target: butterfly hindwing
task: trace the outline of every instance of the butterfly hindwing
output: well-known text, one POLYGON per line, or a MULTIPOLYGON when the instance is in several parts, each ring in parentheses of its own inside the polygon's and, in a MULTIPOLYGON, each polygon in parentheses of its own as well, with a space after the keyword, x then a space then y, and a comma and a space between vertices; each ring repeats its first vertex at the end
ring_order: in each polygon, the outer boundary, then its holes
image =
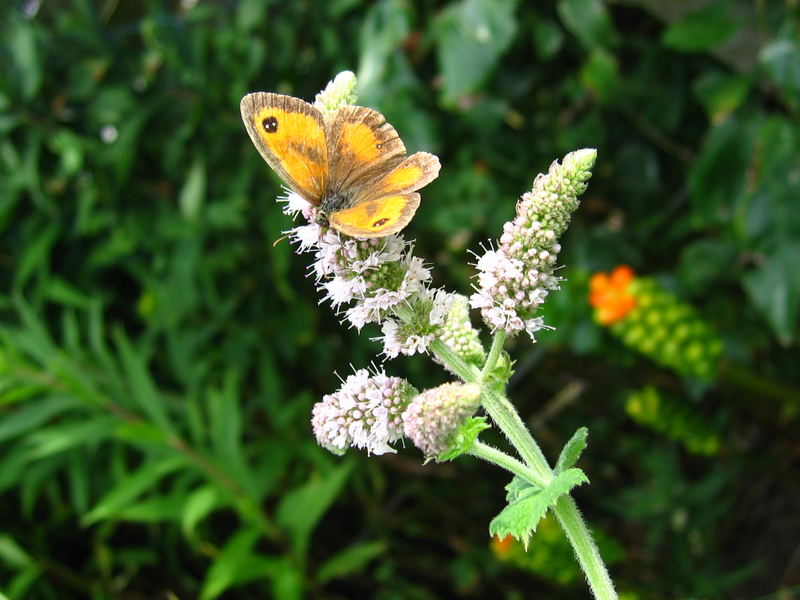
POLYGON ((367 238, 382 237, 400 231, 410 222, 420 202, 420 196, 416 193, 405 193, 379 197, 363 201, 349 208, 332 213, 329 217, 331 225, 344 234, 358 238, 367 238))
POLYGON ((320 111, 312 105, 294 97, 271 93, 257 92, 245 95, 240 104, 242 117, 250 137, 264 159, 285 183, 313 204, 318 204, 327 187, 329 169, 325 122, 320 111))
POLYGON ((417 190, 434 180, 439 175, 440 165, 438 157, 426 152, 417 152, 407 158, 378 180, 365 191, 371 196, 397 194, 412 192, 417 190))

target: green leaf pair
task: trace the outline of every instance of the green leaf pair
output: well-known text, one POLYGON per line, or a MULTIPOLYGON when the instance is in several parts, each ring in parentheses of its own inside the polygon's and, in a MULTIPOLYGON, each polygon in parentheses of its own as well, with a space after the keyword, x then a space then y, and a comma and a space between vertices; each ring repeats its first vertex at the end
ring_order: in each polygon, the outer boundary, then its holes
POLYGON ((587 429, 583 427, 575 432, 562 451, 557 462, 554 479, 544 488, 532 484, 517 475, 506 487, 508 505, 491 522, 489 528, 490 535, 495 535, 502 539, 510 534, 523 543, 526 551, 532 534, 536 531, 539 521, 545 516, 548 509, 556 504, 561 497, 567 494, 575 487, 589 481, 583 471, 573 467, 586 445, 587 429))

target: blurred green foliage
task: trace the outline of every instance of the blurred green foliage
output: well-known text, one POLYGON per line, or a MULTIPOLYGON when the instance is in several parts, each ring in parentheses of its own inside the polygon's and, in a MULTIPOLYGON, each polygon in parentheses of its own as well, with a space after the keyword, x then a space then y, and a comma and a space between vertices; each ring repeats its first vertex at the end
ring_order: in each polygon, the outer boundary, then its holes
MULTIPOLYGON (((560 576, 562 562, 538 561, 535 574, 507 569, 492 558, 485 523, 502 507, 504 475, 468 459, 424 467, 411 449, 397 456, 336 458, 315 446, 308 423, 312 402, 337 386, 335 373, 366 366, 377 349, 370 336, 343 329, 304 276, 306 260, 275 241, 290 224, 274 200, 279 184, 247 140, 237 109, 242 94, 259 89, 311 98, 338 70, 355 69, 362 102, 383 111, 411 149, 436 151, 444 164, 408 231, 442 283, 467 293, 472 273, 466 250, 497 234, 519 196, 550 161, 580 146, 600 149, 594 178, 563 246, 565 288, 547 301, 546 322, 557 327, 533 347, 520 339, 511 393, 552 459, 577 426, 589 425, 592 442, 580 461, 592 484, 575 491, 585 512, 624 554, 611 573, 629 598, 756 598, 800 582, 796 415, 800 284, 800 16, 795 2, 625 0, 559 0, 552 4, 511 0, 278 2, 269 0, 149 2, 12 0, 0 9, 0 487, 4 509, 0 539, 0 590, 9 598, 363 598, 395 599, 462 598, 583 597, 583 582, 560 576), (682 379, 626 349, 593 323, 585 297, 588 274, 624 262, 651 276, 692 305, 724 338, 730 368, 711 384, 682 379), (664 389, 723 442, 714 456, 691 455, 688 428, 674 441, 670 427, 640 428, 624 415, 627 391, 650 383, 664 389)), ((442 374, 420 357, 388 366, 420 387, 442 381, 442 374)))

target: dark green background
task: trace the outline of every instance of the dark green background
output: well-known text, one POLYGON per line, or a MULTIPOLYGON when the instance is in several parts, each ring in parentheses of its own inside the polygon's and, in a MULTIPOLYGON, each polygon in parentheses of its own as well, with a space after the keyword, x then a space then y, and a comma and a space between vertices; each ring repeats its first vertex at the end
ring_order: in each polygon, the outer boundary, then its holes
MULTIPOLYGON (((588 593, 557 533, 533 539, 536 574, 498 562, 490 552, 486 524, 502 508, 506 475, 468 458, 426 467, 412 447, 394 456, 337 458, 316 447, 309 425, 310 407, 352 369, 368 366, 379 349, 374 326, 358 334, 341 326, 305 275, 309 259, 274 241, 291 225, 275 202, 280 186, 252 146, 239 119, 238 100, 250 90, 276 91, 310 99, 341 69, 359 75, 360 102, 383 111, 411 149, 437 152, 443 166, 406 233, 434 268, 434 282, 468 294, 472 282, 471 251, 498 233, 536 173, 574 148, 596 147, 599 162, 563 247, 565 288, 547 301, 545 322, 558 328, 533 345, 521 338, 508 349, 519 362, 509 391, 551 459, 579 425, 590 427, 590 444, 580 463, 592 482, 574 493, 592 527, 602 532, 613 577, 628 599, 795 598, 787 589, 800 583, 800 478, 798 474, 797 392, 780 386, 797 384, 800 283, 800 33, 796 2, 740 2, 463 0, 454 2, 384 0, 164 2, 14 1, 1 10, 0 110, 0 590, 13 599, 372 598, 586 598, 588 593), (760 380, 685 381, 638 356, 593 323, 585 298, 588 275, 620 263, 652 276, 698 310, 726 341, 726 359, 760 380), (725 442, 717 455, 695 457, 680 444, 630 421, 623 408, 628 392, 650 382, 676 399, 725 442)), ((422 389, 447 378, 429 359, 414 356, 385 366, 422 389)))

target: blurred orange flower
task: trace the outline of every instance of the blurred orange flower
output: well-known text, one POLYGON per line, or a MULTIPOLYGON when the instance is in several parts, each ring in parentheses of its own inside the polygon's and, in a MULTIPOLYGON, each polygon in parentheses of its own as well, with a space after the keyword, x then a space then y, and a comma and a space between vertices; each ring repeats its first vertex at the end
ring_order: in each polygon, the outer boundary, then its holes
POLYGON ((608 325, 623 318, 636 304, 635 297, 629 292, 629 285, 635 277, 635 273, 629 266, 620 265, 613 270, 610 275, 602 272, 594 273, 589 282, 590 291, 589 302, 594 307, 597 320, 604 325, 608 325))
POLYGON ((511 548, 513 537, 509 534, 501 540, 496 534, 491 541, 491 547, 496 556, 503 558, 507 556, 511 548))

